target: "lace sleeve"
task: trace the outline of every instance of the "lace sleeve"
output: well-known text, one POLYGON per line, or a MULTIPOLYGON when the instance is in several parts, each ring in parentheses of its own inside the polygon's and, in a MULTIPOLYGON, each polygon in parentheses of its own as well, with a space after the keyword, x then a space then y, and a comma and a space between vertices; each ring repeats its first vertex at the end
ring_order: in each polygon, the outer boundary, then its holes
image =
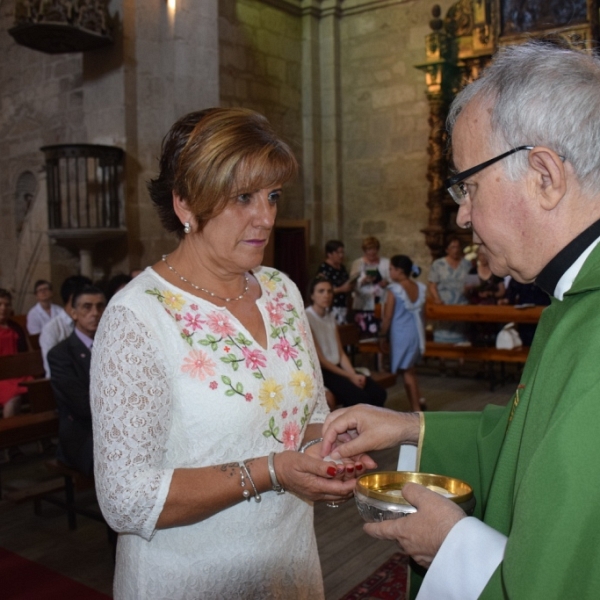
POLYGON ((111 527, 117 531, 137 534, 148 540, 152 538, 169 490, 173 469, 162 468, 170 422, 171 397, 164 366, 158 346, 145 325, 129 309, 114 304, 105 311, 95 339, 91 372, 90 397, 93 420, 95 476, 98 500, 104 516, 111 527))

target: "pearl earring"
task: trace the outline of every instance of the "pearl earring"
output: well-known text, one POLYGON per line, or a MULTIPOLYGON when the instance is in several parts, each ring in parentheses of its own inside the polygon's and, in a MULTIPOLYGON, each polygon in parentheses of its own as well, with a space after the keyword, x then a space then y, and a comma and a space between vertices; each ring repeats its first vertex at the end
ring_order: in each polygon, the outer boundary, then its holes
POLYGON ((184 225, 183 230, 185 234, 189 234, 191 231, 191 227, 189 222, 185 222, 184 225))

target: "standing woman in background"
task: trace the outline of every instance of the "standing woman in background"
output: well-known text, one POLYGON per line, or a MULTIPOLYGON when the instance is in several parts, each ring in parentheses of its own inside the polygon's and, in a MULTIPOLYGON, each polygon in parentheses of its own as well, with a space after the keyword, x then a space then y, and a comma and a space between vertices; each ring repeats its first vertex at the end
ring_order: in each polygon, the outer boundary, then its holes
POLYGON ((421 396, 418 385, 415 366, 425 352, 425 334, 422 314, 426 298, 426 285, 412 281, 410 277, 417 277, 420 273, 419 267, 415 266, 410 258, 404 255, 394 255, 390 262, 390 277, 392 281, 387 290, 380 336, 383 345, 388 334, 391 348, 391 372, 402 372, 405 389, 413 412, 426 410, 425 400, 421 396))
POLYGON ((350 281, 357 281, 353 295, 353 301, 354 319, 365 336, 376 336, 379 330, 380 320, 375 317, 375 307, 380 303, 389 282, 389 258, 379 257, 380 243, 376 237, 371 236, 364 239, 362 243, 363 256, 354 261, 351 268, 350 281))

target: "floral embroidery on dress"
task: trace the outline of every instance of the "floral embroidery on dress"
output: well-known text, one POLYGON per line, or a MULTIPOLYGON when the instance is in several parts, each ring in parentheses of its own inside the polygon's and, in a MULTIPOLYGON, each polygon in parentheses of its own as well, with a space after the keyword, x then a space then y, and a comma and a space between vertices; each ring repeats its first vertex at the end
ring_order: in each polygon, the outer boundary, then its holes
POLYGON ((181 365, 181 372, 207 383, 208 389, 227 398, 239 397, 245 402, 254 402, 256 397, 265 414, 269 416, 268 427, 262 434, 267 437, 272 437, 288 449, 295 449, 301 439, 303 430, 311 415, 311 409, 306 401, 311 399, 315 392, 313 359, 307 349, 309 345, 307 329, 294 305, 290 300, 287 287, 278 271, 263 269, 256 275, 262 287, 264 296, 263 306, 267 317, 265 325, 272 343, 271 355, 246 336, 235 319, 223 310, 202 311, 197 303, 188 303, 183 295, 168 289, 147 289, 146 293, 154 297, 161 303, 178 328, 182 339, 190 348, 181 365), (294 369, 285 379, 275 379, 266 373, 275 355, 294 369), (260 386, 252 394, 236 376, 242 369, 260 381, 260 386), (290 398, 305 405, 298 421, 298 406, 289 407, 290 398), (218 373, 217 360, 231 368, 230 374, 218 373), (303 370, 303 361, 307 361, 307 367, 303 370))

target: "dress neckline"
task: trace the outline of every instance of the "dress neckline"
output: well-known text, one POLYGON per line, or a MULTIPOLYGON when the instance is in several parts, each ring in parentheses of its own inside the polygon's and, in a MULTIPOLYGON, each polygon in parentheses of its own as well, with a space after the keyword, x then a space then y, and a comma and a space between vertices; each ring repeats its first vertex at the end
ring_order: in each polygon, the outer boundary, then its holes
POLYGON ((219 306, 208 300, 199 297, 191 293, 168 281, 162 276, 150 265, 149 269, 153 277, 160 280, 165 285, 175 289, 182 294, 196 302, 209 306, 213 310, 227 312, 230 318, 235 321, 239 330, 244 332, 254 343, 264 351, 268 351, 270 346, 270 339, 268 325, 268 321, 264 306, 265 290, 259 277, 256 276, 256 272, 262 270, 262 266, 255 270, 249 270, 248 272, 256 281, 260 290, 260 295, 256 300, 256 304, 262 319, 264 328, 266 335, 267 345, 263 346, 249 331, 239 319, 230 311, 228 306, 219 306))

